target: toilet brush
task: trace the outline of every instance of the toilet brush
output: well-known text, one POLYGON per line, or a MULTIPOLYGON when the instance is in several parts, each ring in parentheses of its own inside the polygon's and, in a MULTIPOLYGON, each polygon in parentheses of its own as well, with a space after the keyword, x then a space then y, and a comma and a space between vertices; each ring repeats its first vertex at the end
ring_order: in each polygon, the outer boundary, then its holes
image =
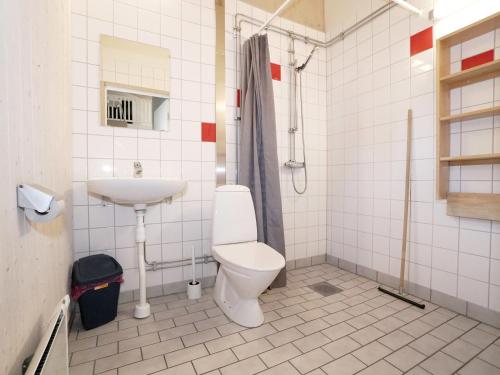
POLYGON ((187 286, 187 293, 188 299, 199 299, 201 296, 201 285, 199 281, 196 281, 196 263, 195 250, 194 246, 191 247, 192 253, 192 281, 189 282, 187 286))

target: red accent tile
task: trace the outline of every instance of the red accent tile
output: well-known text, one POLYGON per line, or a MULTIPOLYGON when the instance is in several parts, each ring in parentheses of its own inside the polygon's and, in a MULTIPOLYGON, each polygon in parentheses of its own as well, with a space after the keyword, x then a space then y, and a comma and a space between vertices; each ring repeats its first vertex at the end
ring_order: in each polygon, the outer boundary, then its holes
POLYGON ((492 49, 487 51, 470 57, 462 60, 461 63, 461 69, 464 70, 493 61, 494 59, 494 50, 492 49))
POLYGON ((203 142, 216 142, 216 124, 214 123, 204 123, 204 121, 201 125, 201 138, 203 142))
POLYGON ((281 66, 278 64, 271 63, 271 75, 273 80, 276 80, 281 81, 281 66))
POLYGON ((241 106, 241 90, 239 89, 237 89, 236 98, 237 103, 237 107, 240 108, 241 106))
POLYGON ((428 28, 415 34, 410 37, 410 56, 412 56, 419 53, 432 48, 433 46, 433 31, 432 26, 428 28))

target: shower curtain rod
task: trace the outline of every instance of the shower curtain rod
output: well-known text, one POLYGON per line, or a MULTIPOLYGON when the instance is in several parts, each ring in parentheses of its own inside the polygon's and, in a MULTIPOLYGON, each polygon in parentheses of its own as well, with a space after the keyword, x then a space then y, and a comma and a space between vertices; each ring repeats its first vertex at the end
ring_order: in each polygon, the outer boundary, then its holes
POLYGON ((275 18, 280 15, 289 4, 289 3, 293 1, 294 0, 285 0, 281 5, 267 20, 258 30, 256 34, 260 34, 274 19, 275 18))
MULTIPOLYGON (((297 40, 301 40, 307 44, 312 44, 321 47, 326 48, 343 39, 377 17, 389 10, 393 7, 398 5, 392 1, 379 8, 334 37, 327 41, 321 41, 317 39, 308 37, 304 35, 277 26, 269 25, 265 27, 267 31, 272 31, 281 35, 290 37, 297 40)), ((241 24, 244 22, 248 23, 252 25, 262 27, 262 21, 241 13, 235 13, 235 25, 232 29, 238 34, 241 30, 241 24)))

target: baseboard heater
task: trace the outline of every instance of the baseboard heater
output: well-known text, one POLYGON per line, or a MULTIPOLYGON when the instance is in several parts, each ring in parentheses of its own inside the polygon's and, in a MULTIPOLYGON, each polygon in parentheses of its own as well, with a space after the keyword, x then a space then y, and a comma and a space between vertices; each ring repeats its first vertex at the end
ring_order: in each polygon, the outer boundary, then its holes
POLYGON ((68 310, 70 301, 69 296, 65 296, 56 306, 55 310, 50 320, 47 328, 33 355, 25 360, 22 367, 22 371, 23 375, 69 375, 68 352, 68 310))

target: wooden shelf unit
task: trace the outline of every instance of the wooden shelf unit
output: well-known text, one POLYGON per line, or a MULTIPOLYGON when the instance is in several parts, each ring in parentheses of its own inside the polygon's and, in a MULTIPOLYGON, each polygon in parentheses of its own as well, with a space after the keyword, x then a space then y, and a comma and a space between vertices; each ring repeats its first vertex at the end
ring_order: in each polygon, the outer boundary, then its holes
POLYGON ((495 220, 500 220, 500 194, 468 193, 455 193, 449 192, 449 182, 450 166, 462 165, 495 164, 500 164, 500 153, 489 154, 458 156, 450 156, 450 123, 456 121, 463 121, 492 116, 500 114, 500 106, 477 110, 456 114, 450 114, 450 90, 459 87, 500 76, 500 59, 495 60, 469 69, 454 73, 450 73, 451 53, 451 47, 500 28, 500 11, 489 17, 450 34, 436 41, 436 110, 437 116, 436 171, 437 199, 447 199, 447 209, 448 215, 495 220))

